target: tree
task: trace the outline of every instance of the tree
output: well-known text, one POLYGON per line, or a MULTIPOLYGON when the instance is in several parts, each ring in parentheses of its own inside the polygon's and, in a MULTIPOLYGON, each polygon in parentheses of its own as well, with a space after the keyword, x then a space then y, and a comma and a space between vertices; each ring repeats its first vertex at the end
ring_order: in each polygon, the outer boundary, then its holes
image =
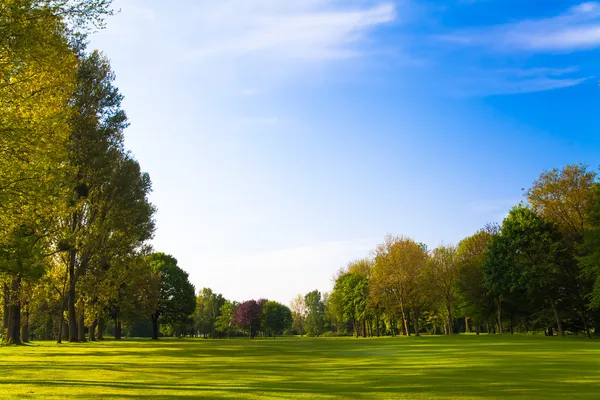
POLYGON ((226 300, 220 309, 220 314, 217 318, 215 322, 215 330, 220 333, 225 334, 232 338, 234 332, 235 326, 233 321, 235 313, 239 305, 235 302, 231 302, 226 300))
POLYGON ((488 294, 485 288, 484 281, 484 266, 488 249, 492 239, 498 232, 498 227, 493 225, 482 229, 473 235, 461 240, 457 247, 458 267, 457 288, 457 294, 461 301, 466 320, 465 324, 467 332, 469 329, 469 320, 472 319, 475 324, 476 333, 479 334, 481 324, 488 319, 493 311, 493 301, 488 294))
POLYGON ((512 209, 507 218, 503 221, 500 233, 492 239, 484 268, 486 286, 490 292, 513 303, 528 301, 532 307, 551 307, 559 333, 563 337, 564 332, 557 304, 561 301, 562 286, 564 282, 564 274, 560 267, 565 251, 560 234, 552 224, 543 220, 533 209, 523 206, 517 206, 512 209))
POLYGON ((281 335, 287 329, 291 328, 292 322, 292 314, 289 308, 275 301, 268 301, 262 306, 261 327, 266 336, 273 336, 274 339, 277 335, 281 335))
POLYGON ((321 294, 317 289, 305 295, 304 300, 307 309, 306 322, 306 332, 311 336, 318 336, 323 333, 324 321, 325 308, 321 298, 321 294))
POLYGON ((373 289, 380 296, 390 295, 395 305, 400 311, 405 335, 410 336, 409 315, 412 301, 415 308, 420 301, 421 290, 418 286, 427 258, 426 248, 409 238, 387 235, 384 242, 377 247, 375 261, 372 274, 373 289))
POLYGON ((237 307, 233 315, 233 323, 245 332, 247 332, 250 339, 254 338, 260 328, 262 309, 261 304, 253 299, 242 303, 237 307))
MULTIPOLYGON (((590 305, 595 309, 600 309, 600 184, 595 184, 592 197, 589 204, 588 211, 585 223, 586 227, 584 234, 584 241, 582 247, 581 265, 583 266, 585 272, 594 283, 593 289, 590 293, 590 305)), ((596 334, 598 334, 598 328, 596 328, 596 334)))
POLYGON ((220 308, 224 305, 225 301, 224 297, 220 294, 213 293, 211 289, 207 288, 203 288, 196 300, 196 310, 194 314, 194 329, 205 337, 215 337, 215 323, 220 314, 220 308))
POLYGON ((583 239, 587 223, 587 215, 597 176, 595 172, 587 170, 586 165, 568 165, 561 170, 555 168, 549 171, 544 171, 526 193, 527 200, 533 210, 546 220, 555 224, 566 240, 571 243, 580 243, 583 239))
MULTIPOLYGON (((588 305, 589 295, 594 285, 594 277, 589 274, 584 263, 578 263, 577 259, 585 256, 584 241, 590 222, 589 214, 592 205, 597 178, 596 172, 588 170, 585 165, 568 165, 561 170, 555 169, 543 172, 539 178, 527 192, 527 199, 535 211, 547 221, 553 223, 561 233, 564 244, 571 256, 562 258, 565 283, 568 287, 569 299, 569 305, 582 323, 585 330, 589 332, 588 325, 590 318, 588 314, 588 305)), ((596 330, 600 329, 600 313, 595 314, 596 330)))
POLYGON ((438 299, 442 301, 446 316, 447 332, 451 336, 454 332, 454 327, 453 313, 456 303, 456 291, 459 272, 459 264, 458 262, 456 248, 452 246, 441 246, 433 250, 428 262, 428 277, 431 284, 438 299))
POLYGON ((159 329, 159 323, 172 324, 178 324, 185 323, 189 317, 193 314, 195 307, 195 291, 194 287, 188 280, 188 274, 177 265, 177 260, 172 256, 161 253, 154 253, 149 256, 147 261, 149 265, 153 289, 151 292, 152 297, 151 314, 153 329, 153 340, 158 339, 159 329))
POLYGON ((291 302, 292 320, 292 328, 299 332, 302 337, 305 331, 306 317, 308 311, 306 305, 304 301, 304 297, 299 293, 291 302))

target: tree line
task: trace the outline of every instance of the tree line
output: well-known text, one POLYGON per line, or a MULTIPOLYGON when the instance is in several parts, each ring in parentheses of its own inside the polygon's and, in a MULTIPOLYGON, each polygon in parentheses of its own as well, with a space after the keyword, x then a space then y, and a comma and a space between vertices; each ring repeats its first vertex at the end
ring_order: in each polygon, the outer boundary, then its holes
POLYGON ((428 333, 486 332, 490 333, 543 332, 547 335, 584 334, 600 333, 600 185, 597 174, 584 165, 569 165, 561 169, 545 170, 525 193, 525 201, 513 207, 501 224, 490 224, 453 246, 444 245, 433 249, 408 237, 390 235, 366 258, 351 262, 335 276, 333 289, 322 296, 318 291, 297 297, 292 303, 294 330, 312 335, 354 335, 358 336, 405 335, 428 333))
POLYGON ((144 320, 175 326, 192 313, 195 306, 194 289, 174 258, 160 253, 154 253, 148 243, 155 231, 155 208, 148 199, 151 189, 151 179, 124 145, 124 131, 129 123, 121 105, 123 97, 114 83, 115 77, 107 57, 97 50, 87 51, 87 38, 89 33, 104 26, 105 18, 113 14, 110 0, 11 0, 0 2, 0 283, 3 320, 3 340, 7 343, 27 342, 31 337, 75 341, 101 339, 109 327, 117 339, 121 337, 123 324, 144 320))

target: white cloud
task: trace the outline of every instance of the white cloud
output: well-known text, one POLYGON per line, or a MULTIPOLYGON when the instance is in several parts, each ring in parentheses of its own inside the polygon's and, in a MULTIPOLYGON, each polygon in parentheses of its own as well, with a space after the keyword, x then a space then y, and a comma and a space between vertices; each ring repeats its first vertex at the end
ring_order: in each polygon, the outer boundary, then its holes
POLYGON ((470 96, 514 94, 530 93, 565 88, 580 85, 592 77, 574 77, 568 76, 579 70, 576 68, 566 68, 562 69, 552 68, 513 68, 511 69, 500 69, 480 70, 471 71, 467 76, 456 80, 460 85, 459 94, 470 96))
POLYGON ((196 27, 195 50, 189 55, 194 58, 220 57, 240 57, 258 53, 278 58, 318 61, 354 57, 362 53, 361 45, 367 38, 369 32, 381 25, 393 22, 396 18, 396 6, 390 2, 342 2, 335 0, 301 0, 293 1, 271 0, 224 0, 220 1, 203 1, 194 11, 194 23, 196 27))
POLYGON ((583 50, 600 47, 600 3, 594 2, 586 2, 578 5, 557 16, 533 20, 528 20, 489 27, 471 29, 456 32, 442 37, 444 40, 461 45, 485 46, 502 51, 512 51, 517 50, 539 52, 568 51, 583 50))

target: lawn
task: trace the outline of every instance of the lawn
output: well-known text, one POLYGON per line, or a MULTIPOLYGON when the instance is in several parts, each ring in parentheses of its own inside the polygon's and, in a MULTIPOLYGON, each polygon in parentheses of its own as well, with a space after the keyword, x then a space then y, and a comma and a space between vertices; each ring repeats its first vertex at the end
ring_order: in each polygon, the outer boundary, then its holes
POLYGON ((57 345, 49 342, 36 342, 27 346, 1 348, 0 398, 88 399, 129 398, 141 399, 174 398, 286 399, 347 398, 382 399, 547 399, 600 398, 600 341, 577 338, 498 335, 464 336, 428 337, 365 339, 337 338, 289 338, 246 340, 163 339, 157 342, 130 340, 95 343, 57 345))

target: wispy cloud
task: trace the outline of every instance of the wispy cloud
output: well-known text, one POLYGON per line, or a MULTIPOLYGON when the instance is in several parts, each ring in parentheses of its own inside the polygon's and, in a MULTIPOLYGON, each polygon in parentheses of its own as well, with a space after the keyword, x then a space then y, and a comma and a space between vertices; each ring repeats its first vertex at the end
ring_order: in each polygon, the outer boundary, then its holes
POLYGON ((514 94, 530 93, 564 88, 579 85, 592 77, 573 77, 572 74, 579 70, 575 68, 556 69, 552 68, 532 68, 526 69, 514 68, 512 69, 495 69, 472 71, 469 75, 458 80, 460 84, 459 94, 470 96, 514 94))
POLYGON ((600 2, 586 2, 571 8, 559 15, 542 19, 528 20, 489 27, 484 27, 462 30, 441 36, 443 40, 459 45, 470 46, 483 46, 504 52, 517 50, 537 52, 574 51, 600 47, 600 2))
POLYGON ((237 57, 260 53, 280 58, 317 61, 348 58, 359 56, 364 50, 362 46, 368 39, 369 32, 380 26, 395 21, 397 13, 396 5, 390 1, 385 2, 359 1, 341 2, 337 0, 306 0, 292 1, 270 0, 249 1, 245 0, 223 0, 221 1, 206 1, 197 6, 194 12, 194 24, 198 27, 196 47, 190 56, 197 58, 221 56, 230 57, 237 57))

